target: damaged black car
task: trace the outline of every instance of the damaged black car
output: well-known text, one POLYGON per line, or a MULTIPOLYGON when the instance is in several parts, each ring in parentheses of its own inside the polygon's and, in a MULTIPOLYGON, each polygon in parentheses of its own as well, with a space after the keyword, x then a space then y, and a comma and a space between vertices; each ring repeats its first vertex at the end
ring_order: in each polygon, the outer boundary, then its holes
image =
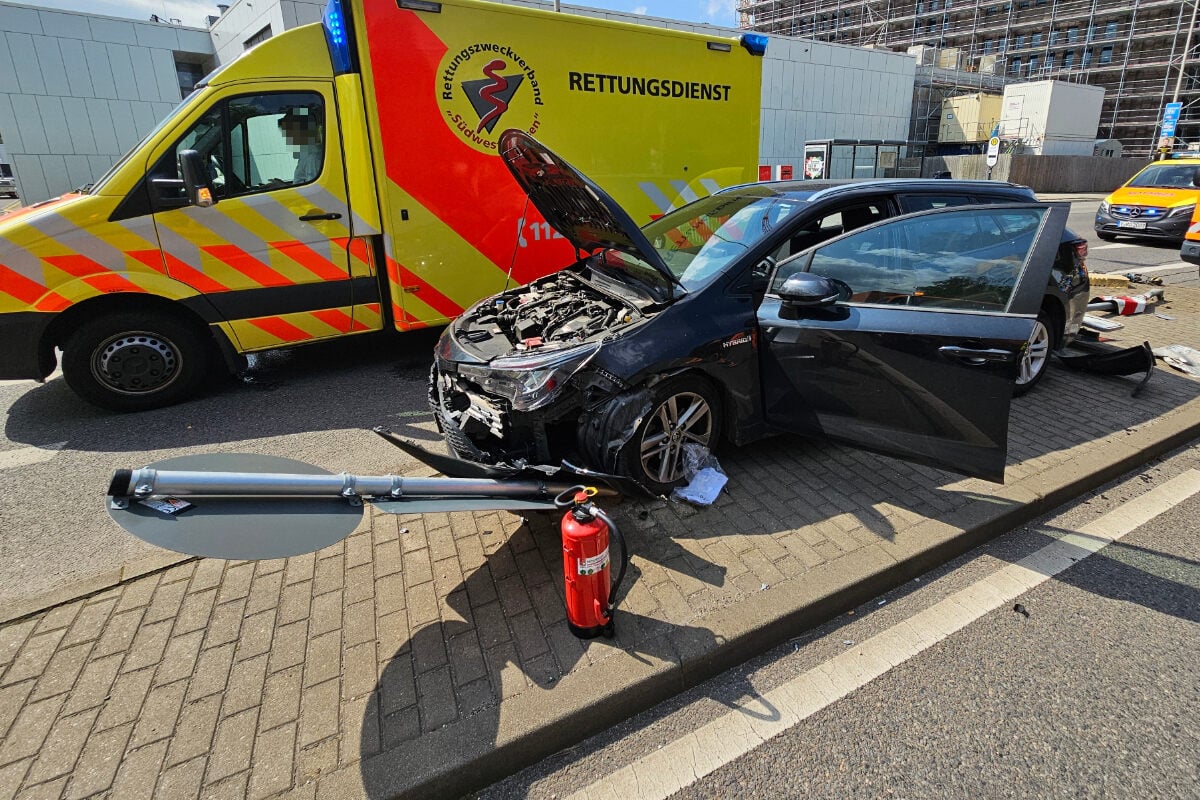
POLYGON ((1027 190, 908 214, 891 193, 861 194, 833 220, 812 215, 814 191, 783 191, 771 184, 749 185, 701 199, 639 228, 608 194, 538 142, 520 131, 507 131, 500 139, 502 156, 545 219, 575 245, 581 258, 564 270, 476 303, 446 329, 437 345, 430 385, 430 404, 451 451, 459 457, 485 463, 556 464, 566 458, 589 468, 632 478, 656 493, 666 491, 683 476, 683 445, 743 444, 779 431, 826 437, 875 451, 981 478, 1002 481, 1007 448, 1008 413, 1015 383, 1030 370, 1030 347, 1057 345, 1076 330, 1086 301, 1087 279, 1077 241, 1064 227, 1067 208, 1034 202, 1027 190))

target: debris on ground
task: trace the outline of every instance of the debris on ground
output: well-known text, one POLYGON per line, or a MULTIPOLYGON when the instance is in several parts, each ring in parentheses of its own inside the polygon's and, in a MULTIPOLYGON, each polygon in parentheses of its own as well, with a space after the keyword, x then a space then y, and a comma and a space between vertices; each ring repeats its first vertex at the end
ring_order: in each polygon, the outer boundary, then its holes
POLYGON ((1109 311, 1121 316, 1129 316, 1146 311, 1152 303, 1160 304, 1165 302, 1165 289, 1154 289, 1142 294, 1129 296, 1123 295, 1109 295, 1091 298, 1087 305, 1087 311, 1109 311))
POLYGON ((1153 349, 1153 355, 1160 359, 1165 363, 1175 369, 1193 376, 1200 376, 1200 351, 1185 345, 1174 344, 1153 349))
POLYGON ((1018 603, 1013 606, 1013 611, 1022 615, 1026 618, 1030 618, 1030 614, 1023 604, 1018 603))
POLYGON ((698 505, 707 506, 713 503, 727 483, 727 477, 721 468, 717 459, 711 453, 708 448, 697 444, 685 444, 683 448, 684 476, 689 482, 686 486, 674 488, 671 499, 686 501, 698 505))
POLYGON ((1151 376, 1155 362, 1155 355, 1147 341, 1141 345, 1129 348, 1076 355, 1059 352, 1055 353, 1060 362, 1069 369, 1102 375, 1119 376, 1145 372, 1143 378, 1133 390, 1131 395, 1136 396, 1145 386, 1151 376))
POLYGON ((1163 279, 1159 276, 1148 276, 1141 273, 1132 272, 1130 273, 1125 273, 1124 277, 1133 283, 1147 284, 1159 286, 1163 285, 1163 279))
POLYGON ((1105 332, 1119 329, 1125 326, 1121 323, 1110 320, 1085 314, 1082 321, 1083 327, 1097 331, 1101 331, 1105 332))

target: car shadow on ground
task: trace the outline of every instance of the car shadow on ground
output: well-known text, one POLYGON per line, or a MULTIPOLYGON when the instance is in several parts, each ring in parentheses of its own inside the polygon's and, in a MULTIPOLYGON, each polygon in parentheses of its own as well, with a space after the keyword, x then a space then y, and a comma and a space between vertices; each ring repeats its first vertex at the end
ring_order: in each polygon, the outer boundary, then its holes
MULTIPOLYGON (((825 442, 784 435, 742 447, 727 447, 717 453, 729 480, 726 493, 709 509, 674 508, 688 523, 667 531, 672 535, 704 540, 719 535, 772 536, 815 526, 809 543, 829 540, 822 557, 837 555, 831 547, 848 535, 865 544, 873 538, 891 541, 898 532, 924 519, 939 519, 980 501, 1010 507, 1017 503, 994 494, 1000 485, 825 442)), ((1200 382, 1158 367, 1147 386, 1136 398, 1129 395, 1141 377, 1117 378, 1055 370, 1029 395, 1014 399, 1010 413, 1006 483, 1010 484, 1074 462, 1084 446, 1109 439, 1136 447, 1139 428, 1199 397, 1200 382)))
MULTIPOLYGON (((557 515, 537 515, 520 526, 440 600, 440 619, 417 629, 392 652, 371 695, 366 700, 360 738, 361 776, 368 798, 396 797, 446 761, 445 752, 454 752, 456 761, 472 764, 472 775, 442 776, 440 792, 463 791, 477 787, 479 772, 502 775, 522 761, 522 742, 505 740, 501 701, 528 692, 561 692, 562 709, 569 709, 579 700, 558 683, 577 667, 626 656, 650 668, 680 662, 678 641, 713 649, 717 644, 715 635, 706 628, 677 623, 639 613, 636 592, 646 590, 647 575, 631 564, 621 591, 624 606, 617 612, 614 638, 578 639, 569 632, 565 615, 561 547, 557 515), (530 591, 511 591, 516 576, 530 591)), ((566 727, 590 727, 600 720, 619 721, 619 712, 602 704, 581 711, 587 719, 577 719, 566 727)), ((524 729, 524 721, 508 720, 506 725, 524 729)), ((762 708, 754 713, 768 717, 774 709, 762 708)))
POLYGON ((369 429, 377 425, 397 426, 415 417, 427 416, 426 387, 433 348, 440 329, 397 334, 373 334, 255 355, 251 368, 238 379, 215 375, 205 395, 167 408, 124 414, 97 409, 76 396, 60 376, 27 391, 12 404, 4 424, 8 440, 30 446, 45 446, 66 441, 65 449, 98 452, 146 451, 338 429, 369 429))

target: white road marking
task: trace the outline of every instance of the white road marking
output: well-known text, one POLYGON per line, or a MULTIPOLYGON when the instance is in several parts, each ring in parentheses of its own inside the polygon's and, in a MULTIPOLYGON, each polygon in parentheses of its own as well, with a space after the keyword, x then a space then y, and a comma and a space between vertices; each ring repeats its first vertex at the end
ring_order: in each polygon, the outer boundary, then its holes
POLYGON ((1138 243, 1134 242, 1113 242, 1100 245, 1089 246, 1089 251, 1119 248, 1137 247, 1142 246, 1138 243))
POLYGON ((49 461, 55 457, 67 443, 66 441, 38 447, 29 447, 6 451, 0 451, 0 470, 26 466, 49 461))
POLYGON ((570 800, 666 798, 785 731, 990 612, 1006 604, 1200 491, 1200 471, 1190 470, 1080 528, 1057 536, 1056 541, 962 590, 746 704, 745 712, 735 709, 569 796, 570 800))

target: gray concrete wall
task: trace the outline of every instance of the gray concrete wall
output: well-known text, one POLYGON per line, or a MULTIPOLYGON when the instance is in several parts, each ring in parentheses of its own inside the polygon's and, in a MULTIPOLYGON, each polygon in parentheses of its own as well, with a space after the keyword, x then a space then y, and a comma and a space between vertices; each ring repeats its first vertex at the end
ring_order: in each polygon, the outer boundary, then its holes
POLYGON ((0 2, 0 130, 10 154, 21 197, 27 203, 39 201, 95 180, 175 106, 182 99, 175 68, 175 53, 211 54, 212 47, 206 30, 79 13, 54 11, 0 2))
MULTIPOLYGON (((1112 192, 1148 164, 1144 159, 1120 159, 1085 156, 1041 156, 1001 154, 992 172, 992 179, 1030 186, 1037 192, 1066 193, 1112 192)), ((940 171, 949 170, 955 179, 987 179, 986 157, 982 155, 965 156, 946 156, 925 159, 922 171, 923 177, 931 177, 940 171)))

